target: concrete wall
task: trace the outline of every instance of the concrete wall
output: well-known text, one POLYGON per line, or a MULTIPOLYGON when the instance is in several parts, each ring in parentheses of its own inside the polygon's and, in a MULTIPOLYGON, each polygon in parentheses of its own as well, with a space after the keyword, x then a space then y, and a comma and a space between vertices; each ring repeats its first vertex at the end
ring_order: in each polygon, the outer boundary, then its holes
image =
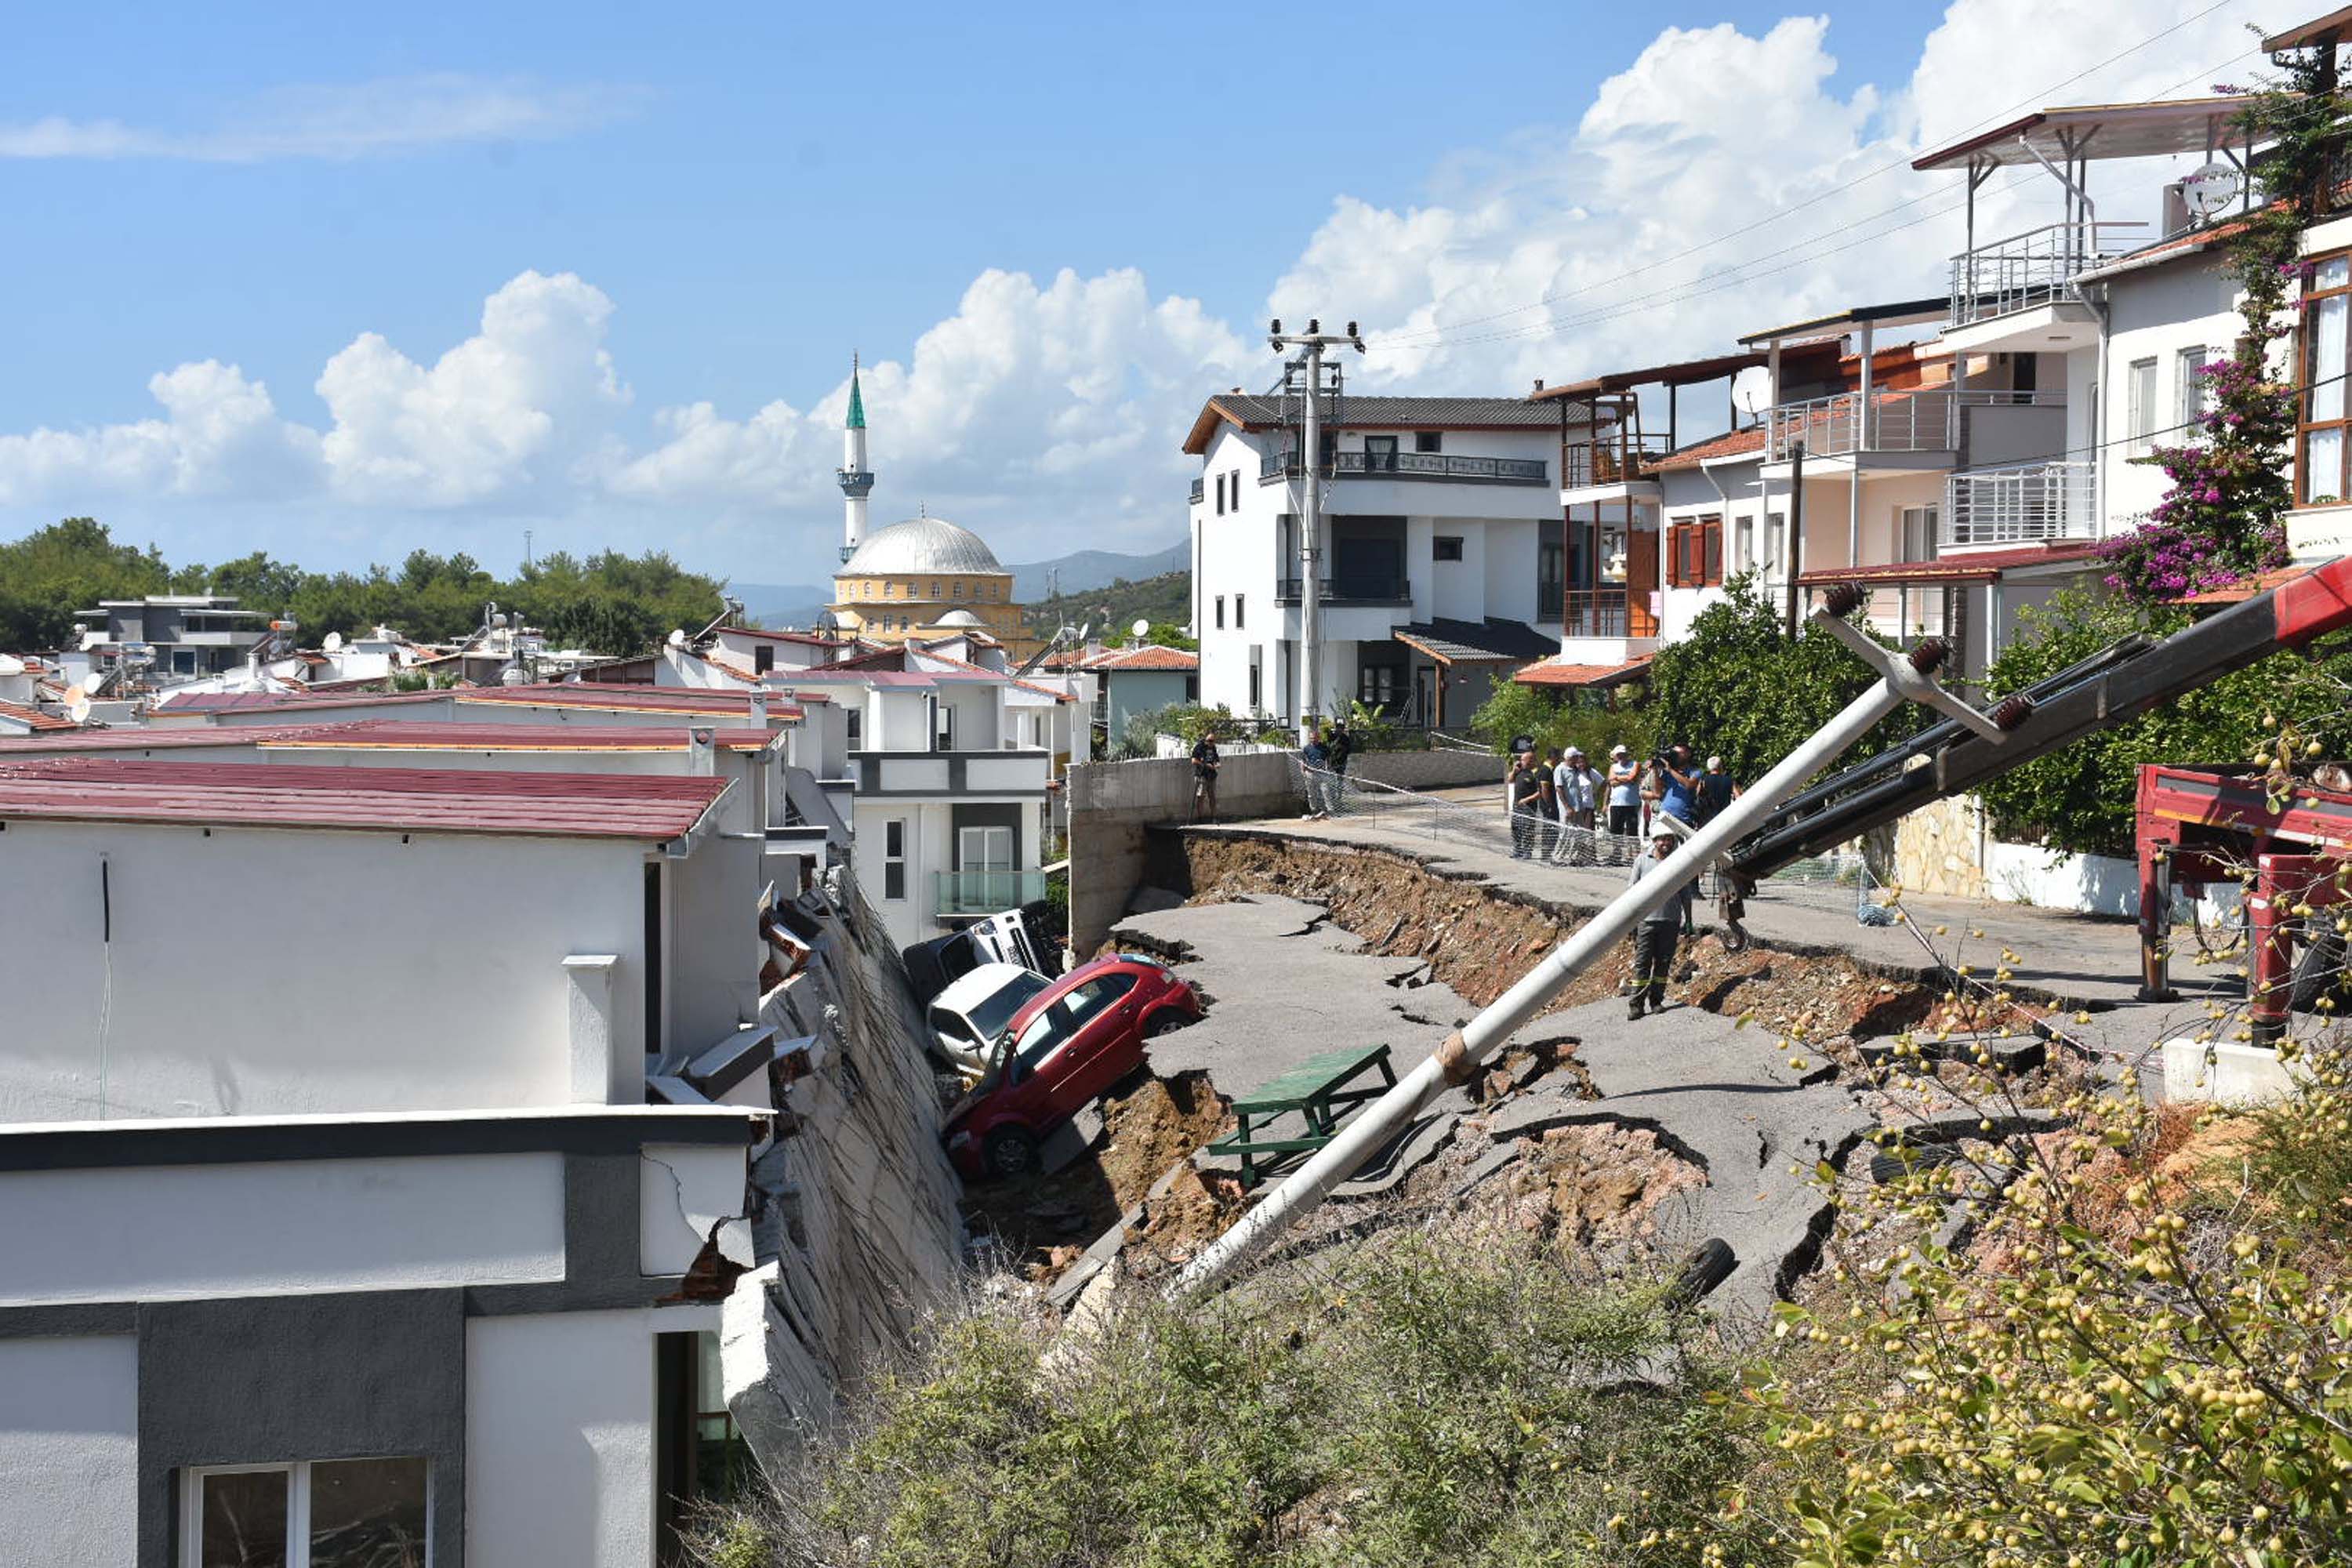
POLYGON ((0 1558, 22 1564, 126 1564, 136 1561, 137 1504, 138 1361, 135 1337, 0 1339, 0 1558))
POLYGON ((1501 781, 1507 770, 1507 760, 1498 754, 1449 750, 1407 751, 1358 753, 1351 761, 1349 769, 1351 777, 1405 789, 1429 790, 1501 781))
POLYGON ((483 1109, 569 1103, 570 953, 614 953, 614 1051, 642 1051, 642 847, 635 842, 17 821, 0 836, 0 991, 13 998, 0 1067, 0 1121, 68 1121, 116 1117, 483 1109), (499 898, 509 889, 530 889, 520 903, 499 898))
POLYGON ((654 1560, 656 1508, 652 1448, 656 1382, 655 1333, 716 1327, 715 1314, 665 1309, 474 1319, 466 1323, 466 1554, 471 1568, 649 1568, 654 1560))
MULTIPOLYGON (((1069 773, 1070 829, 1070 915, 1072 952, 1087 956, 1123 915, 1146 862, 1146 830, 1152 825, 1186 820, 1192 810, 1193 773, 1188 759, 1147 759, 1074 767, 1069 773)), ((1301 800, 1294 755, 1279 752, 1225 757, 1220 773, 1219 810, 1228 819, 1297 812, 1301 800)))
MULTIPOLYGON (((565 1274, 563 1163, 558 1153, 538 1153, 14 1171, 0 1176, 0 1306, 145 1300, 556 1281, 565 1274)), ((709 1154, 731 1163, 740 1198, 742 1152, 721 1147, 709 1154)))

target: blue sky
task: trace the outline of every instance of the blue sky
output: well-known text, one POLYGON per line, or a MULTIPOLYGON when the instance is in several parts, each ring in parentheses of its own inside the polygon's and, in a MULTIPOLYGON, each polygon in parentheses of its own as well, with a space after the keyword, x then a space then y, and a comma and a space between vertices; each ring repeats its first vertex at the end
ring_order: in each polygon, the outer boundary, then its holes
MULTIPOLYGON (((1757 5, 1268 7, 696 7, 409 6, 376 14, 252 6, 51 8, 17 25, 0 105, 0 190, 14 242, 0 250, 0 534, 90 511, 180 557, 215 559, 259 544, 314 565, 353 565, 422 543, 505 563, 531 526, 541 544, 667 546, 695 566, 764 582, 819 576, 839 519, 825 416, 853 347, 882 364, 873 389, 878 515, 912 514, 918 497, 986 531, 1009 558, 1097 544, 1149 548, 1182 533, 1181 426, 1203 393, 1265 370, 1255 330, 1283 300, 1402 329, 1475 320, 1571 285, 1597 306, 1643 290, 1591 283, 1853 175, 1930 114, 2052 80, 2207 8, 2208 0, 2090 7, 2027 61, 1998 57, 2022 0, 1958 0, 1938 57, 1922 49, 1944 11, 1898 4, 1808 15, 1757 5), (185 382, 166 422, 149 378, 213 361, 185 382), (347 359, 333 398, 318 390, 328 365, 370 332, 383 342, 347 359), (523 324, 485 331, 493 296, 523 324)), ((1654 313, 1624 332, 1560 333, 1390 361, 1367 381, 1501 392, 1682 332, 1705 353, 1721 324, 1654 313)), ((2250 6, 2228 5, 2082 86, 2138 89, 2227 57, 2250 6)), ((1901 174, 1793 217, 1748 249, 1789 244, 1927 189, 1901 174)), ((1766 320, 1824 279, 1760 284, 1724 321, 1766 320)), ((1670 284, 1741 258, 1738 244, 1658 272, 1670 284)), ((1948 236, 1919 234, 1916 263, 1928 269, 1948 236)))

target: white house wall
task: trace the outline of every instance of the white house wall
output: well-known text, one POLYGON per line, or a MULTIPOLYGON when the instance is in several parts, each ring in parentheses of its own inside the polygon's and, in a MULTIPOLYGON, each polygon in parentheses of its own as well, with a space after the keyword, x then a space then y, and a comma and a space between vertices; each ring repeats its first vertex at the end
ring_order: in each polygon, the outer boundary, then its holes
POLYGON ((0 883, 26 892, 0 901, 0 988, 13 998, 0 1068, 0 1121, 517 1107, 569 1102, 570 984, 562 964, 572 953, 614 953, 614 1050, 642 1055, 642 846, 625 841, 18 821, 0 834, 0 883), (330 941, 363 950, 365 962, 313 961, 311 920, 331 910, 350 919, 330 941))
MULTIPOLYGON (((2234 307, 2241 291, 2218 258, 2196 257, 2116 277, 2104 285, 2109 310, 2109 342, 2099 395, 2109 400, 2100 461, 2109 532, 2116 531, 2158 503, 2169 484, 2160 468, 2130 461, 2128 374, 2136 361, 2156 361, 2156 405, 2148 425, 2160 431, 2178 423, 2180 350, 2202 346, 2214 360, 2229 354, 2242 325, 2234 307)), ((2179 444, 2186 431, 2156 436, 2158 443, 2179 444)))
POLYGON ((656 1334, 718 1328, 714 1308, 671 1308, 470 1319, 466 1322, 466 1551, 468 1568, 650 1568, 655 1560, 656 1334))
POLYGON ((25 1565, 112 1565, 132 1563, 137 1558, 137 1347, 134 1336, 0 1339, 0 1560, 25 1565))
MULTIPOLYGON (((559 1281, 564 1277, 563 1163, 560 1153, 539 1152, 13 1172, 0 1176, 0 1306, 174 1300, 559 1281)), ((696 1152, 731 1161, 740 1195, 743 1151, 723 1147, 696 1152)))

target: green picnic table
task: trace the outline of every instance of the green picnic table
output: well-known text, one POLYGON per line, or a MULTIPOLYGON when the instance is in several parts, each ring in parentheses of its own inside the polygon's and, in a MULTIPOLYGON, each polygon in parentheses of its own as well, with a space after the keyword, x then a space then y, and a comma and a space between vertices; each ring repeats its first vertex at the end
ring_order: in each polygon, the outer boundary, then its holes
POLYGON ((1244 1188, 1253 1188, 1270 1172, 1294 1155, 1320 1150, 1335 1137, 1339 1120, 1352 1107, 1382 1095, 1397 1082, 1389 1060, 1390 1047, 1384 1046, 1335 1050, 1316 1056, 1233 1101, 1238 1129, 1209 1144, 1211 1153, 1239 1155, 1244 1188), (1291 1112, 1300 1115, 1307 1126, 1302 1134, 1270 1138, 1262 1135, 1267 1124, 1291 1112), (1380 1082, 1356 1082, 1376 1069, 1380 1082))

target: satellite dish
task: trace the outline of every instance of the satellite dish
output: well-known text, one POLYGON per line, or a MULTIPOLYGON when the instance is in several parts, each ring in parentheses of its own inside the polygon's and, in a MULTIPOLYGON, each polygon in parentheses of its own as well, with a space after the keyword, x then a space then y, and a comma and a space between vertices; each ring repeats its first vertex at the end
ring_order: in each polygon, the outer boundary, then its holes
POLYGON ((1147 618, 1139 617, 1130 627, 1131 634, 1139 639, 1147 635, 1150 629, 1150 624, 1147 618))
POLYGON ((331 654, 341 650, 344 645, 344 639, 340 632, 329 631, 323 639, 322 644, 323 650, 331 654))
POLYGON ((67 708, 68 717, 77 724, 86 723, 91 711, 92 704, 89 696, 76 686, 68 690, 67 708))
POLYGON ((682 628, 675 628, 667 635, 667 645, 673 647, 681 647, 686 645, 688 638, 682 628))
POLYGON ((1769 373, 1764 367, 1752 366, 1738 373, 1733 379, 1732 387, 1734 400, 1739 408, 1753 421, 1760 416, 1771 395, 1769 373))
POLYGON ((2225 163, 2214 162, 2201 166, 2183 177, 2179 183, 2182 198, 2188 208, 2200 219, 2210 219, 2225 210, 2241 194, 2241 178, 2236 169, 2225 163))
POLYGON ((1077 634, 1078 640, 1082 643, 1090 640, 1091 627, 1091 622, 1083 623, 1077 634))

